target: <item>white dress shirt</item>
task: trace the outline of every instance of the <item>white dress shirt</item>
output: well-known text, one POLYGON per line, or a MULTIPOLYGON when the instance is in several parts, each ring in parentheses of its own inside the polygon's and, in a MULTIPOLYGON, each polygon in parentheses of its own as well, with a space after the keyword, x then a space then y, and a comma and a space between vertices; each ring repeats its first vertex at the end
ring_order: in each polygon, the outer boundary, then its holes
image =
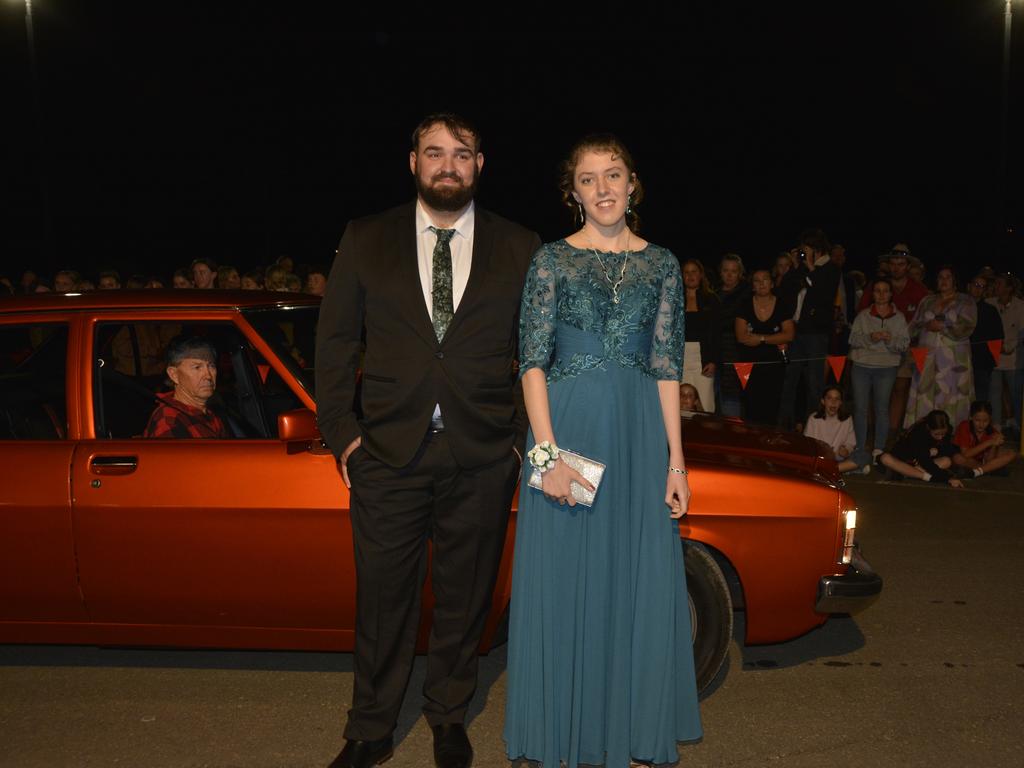
MULTIPOLYGON (((452 257, 452 290, 453 312, 457 310, 466 288, 471 270, 473 242, 475 221, 474 206, 472 202, 451 227, 438 227, 430 218, 421 201, 417 200, 416 211, 417 257, 418 268, 424 299, 428 312, 433 321, 432 277, 433 269, 433 253, 438 239, 436 233, 430 229, 434 226, 441 230, 451 228, 456 230, 449 243, 452 257)), ((431 421, 436 425, 441 423, 440 405, 436 404, 431 421)))
POLYGON ((452 257, 452 286, 453 312, 457 310, 469 279, 471 269, 475 219, 474 206, 472 202, 451 227, 439 227, 431 219, 421 202, 417 199, 416 210, 417 253, 418 269, 425 302, 428 311, 433 321, 432 292, 432 280, 433 252, 437 242, 437 235, 430 229, 431 225, 441 229, 452 228, 456 230, 450 241, 450 246, 452 257))

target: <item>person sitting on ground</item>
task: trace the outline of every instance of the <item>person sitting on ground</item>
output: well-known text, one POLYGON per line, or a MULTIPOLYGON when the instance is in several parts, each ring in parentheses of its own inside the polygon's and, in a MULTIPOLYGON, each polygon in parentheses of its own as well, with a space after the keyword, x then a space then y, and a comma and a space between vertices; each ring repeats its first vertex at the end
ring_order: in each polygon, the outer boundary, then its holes
POLYGON ((687 383, 680 384, 680 407, 681 411, 690 412, 705 412, 699 393, 694 385, 687 383))
POLYGON ((1004 445, 1004 436, 993 424, 992 415, 992 406, 988 401, 980 400, 972 403, 970 407, 970 418, 961 422, 956 429, 953 440, 960 450, 964 466, 972 470, 975 477, 979 477, 984 474, 993 474, 1004 475, 1008 474, 1006 468, 1017 456, 1015 451, 1004 445))
POLYGON ((870 472, 870 465, 865 454, 856 452, 857 440, 852 417, 845 411, 842 390, 837 386, 827 386, 821 396, 818 409, 807 417, 803 435, 817 439, 827 444, 841 472, 857 471, 866 474, 870 472))
MULTIPOLYGON (((950 439, 950 421, 947 412, 935 409, 915 423, 896 443, 891 452, 884 452, 876 459, 880 465, 901 476, 936 483, 946 483, 955 488, 963 488, 962 482, 950 473, 955 458, 959 456, 959 449, 950 439)), ((955 463, 963 464, 962 460, 955 463)))
POLYGON ((159 404, 152 414, 144 433, 149 438, 229 438, 224 422, 206 405, 216 390, 217 364, 217 354, 213 345, 206 339, 199 337, 178 337, 169 343, 166 353, 166 373, 174 387, 172 391, 158 394, 159 404))

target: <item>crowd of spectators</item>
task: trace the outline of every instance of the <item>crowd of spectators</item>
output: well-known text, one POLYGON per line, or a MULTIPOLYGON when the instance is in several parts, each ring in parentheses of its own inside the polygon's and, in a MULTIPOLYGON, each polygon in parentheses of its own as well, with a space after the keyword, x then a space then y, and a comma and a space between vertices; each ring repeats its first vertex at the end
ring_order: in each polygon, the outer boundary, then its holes
MULTIPOLYGON (((913 454, 941 431, 939 412, 947 419, 941 450, 959 457, 951 466, 983 472, 1000 471, 1014 454, 1003 447, 1004 439, 1019 440, 1024 379, 1024 311, 1020 282, 1012 275, 981 266, 965 284, 951 265, 937 266, 933 286, 927 286, 925 264, 900 242, 878 258, 873 274, 846 269, 846 249, 817 229, 801 233, 797 245, 748 273, 742 256, 730 252, 721 257, 713 276, 696 257, 682 262, 687 317, 682 397, 684 410, 712 412, 825 437, 843 470, 865 472, 878 463, 901 475, 923 476, 913 454), (829 355, 846 359, 840 377, 828 362, 829 355)), ((166 276, 133 274, 124 279, 116 270, 104 269, 92 276, 73 269, 62 269, 49 277, 27 269, 16 282, 0 275, 0 295, 152 288, 269 290, 324 295, 328 267, 295 263, 290 256, 280 256, 269 267, 246 271, 202 257, 166 276)), ((951 468, 930 462, 928 478, 951 478, 951 468)))
POLYGON ((265 290, 302 293, 323 296, 329 267, 318 265, 296 264, 291 256, 283 255, 267 268, 257 268, 242 272, 235 266, 220 264, 209 258, 196 258, 189 266, 176 269, 170 275, 132 274, 123 279, 118 271, 111 269, 101 269, 93 276, 74 269, 61 269, 50 278, 39 271, 26 269, 16 283, 8 276, 0 276, 0 294, 17 295, 52 292, 67 293, 98 290, 141 289, 220 289, 265 290))
POLYGON ((1024 301, 1020 298, 1021 283, 1012 275, 981 266, 964 285, 953 266, 939 265, 934 270, 934 285, 927 285, 925 264, 901 242, 879 257, 873 274, 845 269, 846 251, 818 229, 800 235, 797 246, 749 274, 742 258, 733 252, 721 257, 716 288, 711 287, 704 265, 694 258, 682 264, 686 290, 687 356, 697 362, 684 368, 683 403, 704 403, 692 408, 803 431, 828 443, 842 470, 866 472, 879 465, 898 475, 956 480, 957 473, 979 474, 1003 469, 1015 454, 1002 447, 1005 439, 1020 440, 1024 352, 1024 301), (915 452, 941 431, 937 412, 946 415, 941 449, 957 459, 928 464, 938 472, 922 472, 915 452), (987 437, 974 426, 984 420, 987 437))

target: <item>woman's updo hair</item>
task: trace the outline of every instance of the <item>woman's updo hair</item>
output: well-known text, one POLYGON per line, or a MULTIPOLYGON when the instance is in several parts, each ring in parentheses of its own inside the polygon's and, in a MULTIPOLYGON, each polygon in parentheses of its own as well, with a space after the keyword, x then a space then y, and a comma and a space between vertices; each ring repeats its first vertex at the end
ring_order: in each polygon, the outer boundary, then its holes
POLYGON ((573 196, 576 169, 581 158, 587 152, 610 153, 614 159, 621 160, 626 167, 634 188, 628 202, 626 218, 627 224, 633 232, 638 232, 640 227, 640 219, 636 211, 637 207, 644 198, 644 188, 636 172, 636 166, 631 154, 618 137, 608 133, 589 134, 576 142, 563 162, 560 169, 559 186, 564 204, 573 212, 574 220, 579 219, 579 204, 573 196))

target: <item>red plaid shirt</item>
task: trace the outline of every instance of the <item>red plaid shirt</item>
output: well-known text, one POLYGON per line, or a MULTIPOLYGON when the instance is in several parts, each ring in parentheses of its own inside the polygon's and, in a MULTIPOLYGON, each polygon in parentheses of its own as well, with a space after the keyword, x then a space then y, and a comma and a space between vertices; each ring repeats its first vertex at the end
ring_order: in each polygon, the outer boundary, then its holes
POLYGON ((229 438, 228 433, 221 419, 209 409, 205 412, 175 399, 173 391, 156 394, 162 402, 152 413, 144 434, 147 438, 229 438))

